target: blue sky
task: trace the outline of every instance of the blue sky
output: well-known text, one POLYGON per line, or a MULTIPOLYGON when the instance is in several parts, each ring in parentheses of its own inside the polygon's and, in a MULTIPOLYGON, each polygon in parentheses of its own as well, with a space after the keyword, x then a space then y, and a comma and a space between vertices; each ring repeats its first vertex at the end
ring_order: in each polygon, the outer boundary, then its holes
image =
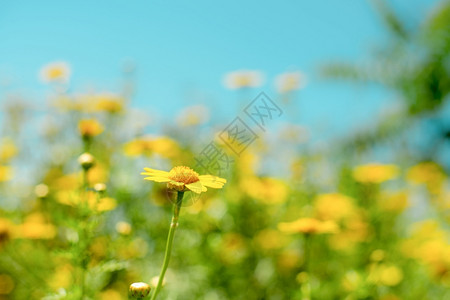
MULTIPOLYGON (((222 83, 223 74, 238 69, 252 69, 264 71, 266 79, 265 85, 250 92, 250 97, 264 91, 270 96, 275 96, 273 81, 277 74, 291 70, 300 70, 308 76, 308 86, 299 93, 295 107, 291 114, 297 123, 316 129, 317 134, 340 134, 378 114, 394 96, 381 88, 372 86, 358 87, 350 84, 321 81, 316 75, 318 66, 322 63, 339 60, 352 61, 363 61, 373 47, 387 39, 387 35, 369 1, 340 0, 298 1, 64 1, 17 1, 7 0, 0 3, 0 78, 12 78, 10 89, 19 90, 37 102, 44 101, 46 87, 39 82, 37 74, 42 65, 55 60, 66 60, 73 69, 73 91, 84 91, 93 85, 98 91, 117 90, 120 78, 120 64, 129 58, 137 64, 137 93, 132 106, 146 110, 156 111, 167 119, 186 105, 203 104, 211 107, 213 118, 223 121, 234 118, 235 113, 236 92, 226 90, 222 83)), ((404 18, 416 20, 437 1, 424 0, 408 1, 391 1, 404 18)))

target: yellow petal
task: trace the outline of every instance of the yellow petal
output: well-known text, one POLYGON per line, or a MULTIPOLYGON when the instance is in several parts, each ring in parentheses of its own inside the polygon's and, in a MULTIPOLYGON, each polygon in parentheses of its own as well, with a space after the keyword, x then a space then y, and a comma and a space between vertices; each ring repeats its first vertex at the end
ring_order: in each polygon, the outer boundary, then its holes
POLYGON ((147 171, 142 173, 157 174, 169 174, 169 172, 161 170, 152 169, 148 168, 144 168, 145 171, 147 171))
POLYGON ((216 176, 208 175, 201 175, 200 177, 199 175, 200 182, 205 186, 213 188, 222 188, 225 183, 226 183, 226 179, 221 178, 216 176))
POLYGON ((188 189, 198 194, 199 194, 203 191, 206 191, 206 189, 202 184, 200 181, 199 181, 192 183, 184 185, 188 188, 188 189))
POLYGON ((144 180, 146 180, 158 182, 169 182, 170 180, 169 178, 162 176, 152 176, 150 177, 145 177, 144 180))

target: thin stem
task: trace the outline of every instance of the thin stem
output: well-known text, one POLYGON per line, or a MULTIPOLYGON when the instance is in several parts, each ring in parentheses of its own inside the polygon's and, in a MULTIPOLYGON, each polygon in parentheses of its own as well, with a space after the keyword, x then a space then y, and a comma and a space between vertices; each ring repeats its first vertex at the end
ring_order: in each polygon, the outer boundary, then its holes
POLYGON ((311 269, 310 271, 311 264, 310 266, 311 250, 311 238, 310 234, 305 234, 304 237, 304 271, 306 274, 304 281, 301 288, 303 296, 302 295, 302 300, 311 300, 311 292, 310 279, 310 275, 311 269))
POLYGON ((151 300, 155 300, 164 280, 164 276, 168 266, 170 259, 172 249, 174 234, 176 229, 178 225, 178 220, 181 207, 184 194, 184 192, 178 192, 177 197, 177 202, 175 206, 174 206, 172 219, 167 240, 165 254, 163 263, 161 271, 159 276, 158 283, 153 294, 152 295, 151 300))

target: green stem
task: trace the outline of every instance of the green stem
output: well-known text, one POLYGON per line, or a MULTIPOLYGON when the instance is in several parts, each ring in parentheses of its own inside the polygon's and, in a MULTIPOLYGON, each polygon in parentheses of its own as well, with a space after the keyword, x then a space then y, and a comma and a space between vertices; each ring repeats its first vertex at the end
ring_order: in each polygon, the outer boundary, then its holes
POLYGON ((155 300, 164 280, 164 276, 168 266, 170 259, 172 248, 174 235, 176 228, 178 225, 178 220, 184 194, 184 192, 178 192, 177 197, 177 202, 174 207, 172 219, 167 240, 165 254, 163 263, 161 271, 159 276, 158 283, 153 294, 152 295, 151 300, 155 300))
POLYGON ((304 272, 306 273, 306 277, 304 282, 302 284, 302 300, 311 300, 311 292, 310 279, 310 275, 311 269, 310 271, 311 264, 310 266, 311 252, 311 235, 309 234, 305 234, 304 237, 304 272))

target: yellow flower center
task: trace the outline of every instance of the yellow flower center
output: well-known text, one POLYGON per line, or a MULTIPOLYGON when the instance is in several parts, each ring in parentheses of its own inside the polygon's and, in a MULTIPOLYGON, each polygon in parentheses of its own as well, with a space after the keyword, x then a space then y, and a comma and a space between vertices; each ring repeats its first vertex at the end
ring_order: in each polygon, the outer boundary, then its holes
POLYGON ((187 184, 193 183, 199 181, 199 174, 193 170, 188 167, 182 166, 177 166, 172 169, 169 173, 168 177, 170 180, 182 183, 187 184))

